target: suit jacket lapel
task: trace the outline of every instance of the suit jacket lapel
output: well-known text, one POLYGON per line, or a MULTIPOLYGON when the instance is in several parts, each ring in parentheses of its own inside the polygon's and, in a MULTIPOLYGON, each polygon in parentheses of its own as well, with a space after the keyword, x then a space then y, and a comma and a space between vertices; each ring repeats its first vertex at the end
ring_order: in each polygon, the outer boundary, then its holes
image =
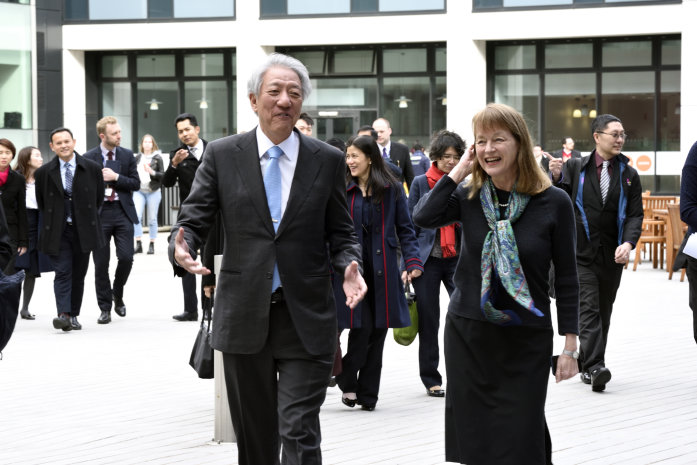
POLYGON ((54 165, 48 171, 49 178, 53 181, 60 192, 63 192, 64 188, 63 187, 62 179, 60 171, 60 164, 59 157, 56 156, 53 161, 54 165))
POLYGON ((297 162, 287 204, 277 233, 280 235, 300 209, 305 199, 312 189, 315 179, 322 165, 322 157, 319 156, 319 147, 312 148, 305 145, 301 142, 297 162))

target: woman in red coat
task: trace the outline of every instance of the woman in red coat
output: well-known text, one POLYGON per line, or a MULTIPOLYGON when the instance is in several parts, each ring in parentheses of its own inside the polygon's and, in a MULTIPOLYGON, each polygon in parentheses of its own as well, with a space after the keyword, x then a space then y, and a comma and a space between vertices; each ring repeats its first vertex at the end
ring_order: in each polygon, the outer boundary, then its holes
MULTIPOLYGON (((346 299, 337 295, 339 328, 350 328, 347 351, 342 361, 343 371, 335 378, 343 393, 342 402, 350 407, 360 404, 363 410, 373 411, 377 402, 382 364, 382 355, 387 329, 410 326, 410 319, 399 267, 406 269, 409 280, 422 275, 423 269, 413 225, 410 218, 405 195, 399 183, 388 170, 374 140, 368 136, 359 136, 349 140, 347 147, 347 198, 350 212, 359 241, 362 245, 364 278, 368 287, 368 293, 361 303, 352 310, 342 304, 346 299), (397 253, 400 247, 403 261, 397 253)), ((341 292, 341 279, 337 279, 334 284, 336 293, 341 292)))

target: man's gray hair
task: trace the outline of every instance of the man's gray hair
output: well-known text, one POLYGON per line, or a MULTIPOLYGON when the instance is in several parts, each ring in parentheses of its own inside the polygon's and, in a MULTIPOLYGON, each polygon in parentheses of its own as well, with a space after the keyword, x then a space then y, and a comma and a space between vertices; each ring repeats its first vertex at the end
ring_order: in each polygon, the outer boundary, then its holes
POLYGON ((306 99, 312 91, 312 87, 307 69, 300 61, 292 57, 278 53, 272 53, 262 65, 257 68, 248 81, 248 94, 252 94, 258 97, 264 75, 269 68, 276 66, 288 68, 295 72, 298 76, 301 82, 303 99, 306 99))

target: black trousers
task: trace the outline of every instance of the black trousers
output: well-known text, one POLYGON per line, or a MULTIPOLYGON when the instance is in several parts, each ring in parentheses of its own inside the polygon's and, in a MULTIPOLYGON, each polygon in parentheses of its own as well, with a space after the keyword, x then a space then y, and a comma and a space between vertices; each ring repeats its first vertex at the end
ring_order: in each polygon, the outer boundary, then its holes
POLYGON ((61 236, 59 254, 48 256, 55 271, 54 282, 54 292, 58 314, 64 313, 74 316, 79 316, 84 292, 84 280, 89 264, 89 253, 82 252, 77 232, 72 225, 66 225, 61 236))
POLYGON ((424 266, 424 272, 419 278, 413 279, 412 284, 417 297, 419 348, 419 363, 421 380, 426 388, 442 385, 442 377, 438 370, 439 360, 439 348, 438 337, 440 322, 440 307, 439 303, 441 282, 444 284, 449 295, 454 291, 453 275, 457 264, 457 257, 441 258, 429 257, 424 266))
POLYGON ((101 311, 110 311, 112 306, 112 292, 115 297, 123 298, 123 290, 132 269, 134 249, 133 234, 134 226, 118 201, 104 203, 100 217, 106 245, 94 251, 93 258, 95 273, 95 288, 98 305, 101 311), (114 278, 113 287, 109 276, 109 266, 111 250, 110 245, 113 236, 116 249, 117 265, 114 278))
POLYGON ((604 257, 601 250, 590 265, 584 265, 578 264, 578 273, 580 289, 579 337, 580 343, 580 357, 584 371, 591 372, 596 368, 605 366, 605 354, 612 311, 624 266, 608 261, 608 257, 604 257))
POLYGON ((271 304, 268 339, 266 344, 260 352, 253 354, 223 354, 225 378, 232 421, 237 440, 239 465, 318 465, 322 463, 320 444, 321 440, 319 416, 320 408, 324 401, 333 363, 334 353, 312 355, 306 351, 298 335, 285 303, 271 304), (282 461, 279 461, 279 451, 282 445, 282 461))
POLYGON ((686 273, 689 285, 689 305, 693 313, 693 337, 697 343, 697 259, 687 256, 687 266, 686 273))
POLYGON ((190 273, 186 273, 181 279, 182 283, 182 287, 184 298, 184 311, 188 313, 196 313, 198 308, 198 301, 196 289, 196 275, 190 273))

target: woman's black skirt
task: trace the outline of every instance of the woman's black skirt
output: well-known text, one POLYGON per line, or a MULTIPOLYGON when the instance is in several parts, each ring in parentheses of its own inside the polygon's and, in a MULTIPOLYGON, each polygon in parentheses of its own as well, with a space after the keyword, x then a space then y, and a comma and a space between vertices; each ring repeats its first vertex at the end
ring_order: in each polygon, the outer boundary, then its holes
POLYGON ((533 465, 551 463, 551 442, 548 435, 544 411, 553 345, 553 332, 552 328, 502 327, 486 322, 459 317, 448 313, 444 333, 444 347, 447 376, 445 431, 446 461, 474 465, 533 465))
POLYGON ((40 219, 39 210, 35 209, 27 209, 28 229, 28 237, 29 245, 26 253, 17 257, 14 267, 17 269, 24 269, 26 273, 32 276, 39 277, 41 272, 46 272, 53 271, 49 257, 38 251, 38 234, 40 226, 40 219))

